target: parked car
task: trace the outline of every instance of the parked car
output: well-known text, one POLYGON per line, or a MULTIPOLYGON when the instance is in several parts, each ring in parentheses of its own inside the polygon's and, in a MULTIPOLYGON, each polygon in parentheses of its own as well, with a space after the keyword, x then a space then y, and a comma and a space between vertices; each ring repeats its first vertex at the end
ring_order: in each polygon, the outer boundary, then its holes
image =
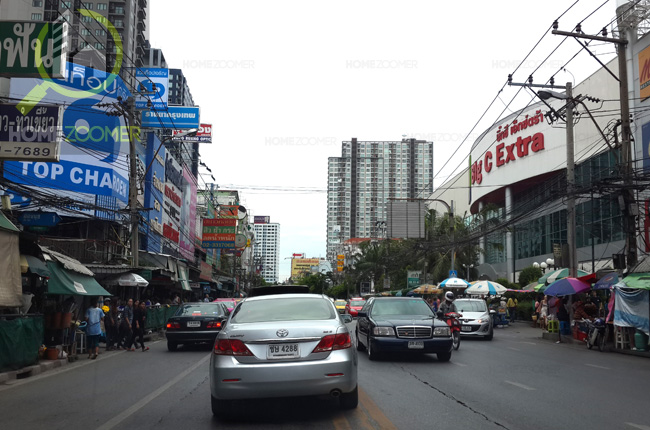
POLYGON ((367 350, 369 359, 374 360, 378 359, 381 354, 388 352, 421 353, 436 353, 439 361, 449 361, 452 353, 452 338, 449 326, 435 315, 429 306, 422 298, 400 297, 378 297, 370 298, 358 315, 356 330, 356 346, 359 351, 367 350))
POLYGON ((250 297, 241 302, 232 313, 225 328, 218 334, 210 362, 211 407, 214 415, 225 415, 231 410, 232 400, 304 396, 315 396, 328 395, 340 398, 340 406, 345 409, 356 408, 358 404, 357 373, 357 358, 355 350, 352 346, 350 333, 332 302, 326 296, 313 294, 282 294, 250 297))
POLYGON ((361 298, 351 298, 347 304, 346 303, 345 313, 347 313, 353 316, 353 317, 357 317, 357 315, 358 311, 362 309, 366 302, 365 299, 361 298))
POLYGON ((168 351, 176 351, 178 344, 213 343, 218 334, 225 325, 229 314, 226 305, 222 302, 214 303, 198 302, 196 303, 187 303, 181 304, 173 316, 170 317, 166 325, 166 334, 168 351))
POLYGON ((347 301, 345 300, 336 300, 335 299, 334 304, 338 312, 342 314, 345 313, 346 313, 346 309, 347 301))
POLYGON ((460 298, 453 301, 457 310, 463 316, 460 318, 461 330, 461 336, 472 337, 482 337, 488 340, 492 340, 494 331, 493 326, 493 320, 484 299, 478 299, 460 298))

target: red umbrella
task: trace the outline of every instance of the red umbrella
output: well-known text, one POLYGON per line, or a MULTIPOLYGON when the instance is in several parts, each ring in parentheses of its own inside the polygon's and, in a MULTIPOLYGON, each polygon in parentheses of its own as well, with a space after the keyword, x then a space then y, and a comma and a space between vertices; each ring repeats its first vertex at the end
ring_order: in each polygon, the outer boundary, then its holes
POLYGON ((592 286, 588 283, 576 278, 564 278, 554 282, 548 286, 544 292, 545 295, 553 296, 557 297, 578 294, 590 290, 592 286))

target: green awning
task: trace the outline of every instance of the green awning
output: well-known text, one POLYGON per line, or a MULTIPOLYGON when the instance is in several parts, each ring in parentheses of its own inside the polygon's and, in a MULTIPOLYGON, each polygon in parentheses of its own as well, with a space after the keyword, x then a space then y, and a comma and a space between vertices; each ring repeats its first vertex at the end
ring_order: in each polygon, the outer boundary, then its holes
POLYGON ((20 230, 6 217, 2 211, 0 211, 0 229, 9 230, 7 231, 16 232, 20 232, 20 230))
POLYGON ((650 290, 650 273, 632 273, 622 279, 621 283, 615 284, 618 286, 622 286, 630 288, 639 289, 643 289, 650 290))
POLYGON ((59 264, 55 262, 48 262, 47 267, 51 274, 48 284, 48 294, 57 295, 71 295, 94 296, 111 296, 93 277, 87 276, 64 268, 59 264))

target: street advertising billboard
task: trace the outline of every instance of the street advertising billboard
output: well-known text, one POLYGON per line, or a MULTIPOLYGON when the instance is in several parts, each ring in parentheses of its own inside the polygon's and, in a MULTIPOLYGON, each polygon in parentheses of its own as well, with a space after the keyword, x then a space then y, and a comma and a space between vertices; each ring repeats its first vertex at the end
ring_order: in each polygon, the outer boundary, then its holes
POLYGON ((254 224, 266 224, 270 223, 270 216, 254 216, 254 224))
POLYGON ((141 126, 144 128, 160 128, 183 129, 188 129, 199 128, 200 124, 200 111, 198 107, 168 106, 166 110, 146 110, 142 112, 142 121, 141 126))
MULTIPOLYGON (((211 143, 212 143, 212 124, 200 124, 197 133, 193 136, 189 136, 189 135, 178 138, 178 140, 185 142, 211 143)), ((185 131, 183 130, 174 130, 173 135, 175 136, 185 131)))
POLYGON ((166 153, 165 168, 164 206, 163 221, 163 235, 165 238, 165 244, 174 252, 179 250, 181 217, 182 195, 181 190, 183 186, 183 171, 180 165, 169 151, 166 153))
POLYGON ((58 23, 23 21, 0 21, 0 76, 13 77, 65 78, 68 49, 67 42, 68 23, 58 23))
POLYGON ((197 184, 196 179, 187 165, 183 165, 183 177, 184 181, 182 190, 183 202, 181 209, 180 240, 180 251, 183 256, 189 260, 193 260, 195 250, 194 243, 196 227, 197 188, 197 184))
MULTIPOLYGON (((24 101, 17 104, 28 114, 40 108, 34 102, 41 104, 54 104, 63 106, 62 133, 63 137, 59 143, 60 149, 59 162, 25 161, 4 161, 4 178, 16 183, 37 188, 55 189, 57 197, 69 197, 69 203, 53 208, 68 217, 81 213, 98 216, 104 219, 115 219, 117 210, 123 209, 128 201, 128 168, 129 136, 137 137, 137 129, 129 128, 121 117, 106 115, 113 108, 99 107, 97 103, 114 103, 119 96, 124 100, 131 95, 119 76, 68 62, 67 79, 44 80, 31 78, 11 78, 9 97, 18 100, 30 100, 31 105, 26 105, 24 101), (100 206, 97 210, 92 206, 100 206)), ((32 199, 15 195, 16 199, 32 199)))
POLYGON ((317 258, 313 259, 299 258, 292 258, 291 263, 291 276, 294 280, 304 275, 312 272, 312 266, 318 266, 321 260, 317 258))
POLYGON ((0 109, 0 159, 5 160, 30 161, 59 161, 60 151, 60 143, 62 136, 63 107, 42 105, 27 112, 16 104, 1 104, 0 109))
POLYGON ((420 201, 392 200, 388 200, 387 233, 389 238, 425 238, 425 214, 427 210, 427 203, 421 200, 420 201))
POLYGON ((136 68, 136 84, 139 90, 135 98, 135 105, 136 109, 145 109, 166 110, 168 106, 169 78, 169 70, 165 68, 136 68))
POLYGON ((640 96, 642 100, 650 97, 650 46, 642 50, 638 55, 639 78, 640 92, 640 96))
POLYGON ((231 249, 235 248, 236 229, 237 219, 212 218, 205 218, 203 221, 203 235, 202 248, 231 249))
POLYGON ((145 178, 144 194, 145 206, 148 210, 143 213, 148 226, 148 232, 146 238, 145 249, 150 252, 162 253, 163 233, 163 210, 165 195, 165 169, 166 149, 163 145, 158 151, 154 159, 154 154, 160 145, 160 139, 154 134, 150 132, 147 136, 146 155, 146 165, 152 165, 145 178))

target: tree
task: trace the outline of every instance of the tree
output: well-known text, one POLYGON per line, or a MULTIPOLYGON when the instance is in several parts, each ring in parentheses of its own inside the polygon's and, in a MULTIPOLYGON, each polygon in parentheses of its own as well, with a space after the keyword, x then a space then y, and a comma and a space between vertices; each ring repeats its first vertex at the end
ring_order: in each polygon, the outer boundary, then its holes
POLYGON ((531 266, 525 268, 520 272, 519 279, 519 285, 523 288, 532 282, 536 282, 539 278, 543 276, 542 270, 540 268, 536 268, 531 266))

